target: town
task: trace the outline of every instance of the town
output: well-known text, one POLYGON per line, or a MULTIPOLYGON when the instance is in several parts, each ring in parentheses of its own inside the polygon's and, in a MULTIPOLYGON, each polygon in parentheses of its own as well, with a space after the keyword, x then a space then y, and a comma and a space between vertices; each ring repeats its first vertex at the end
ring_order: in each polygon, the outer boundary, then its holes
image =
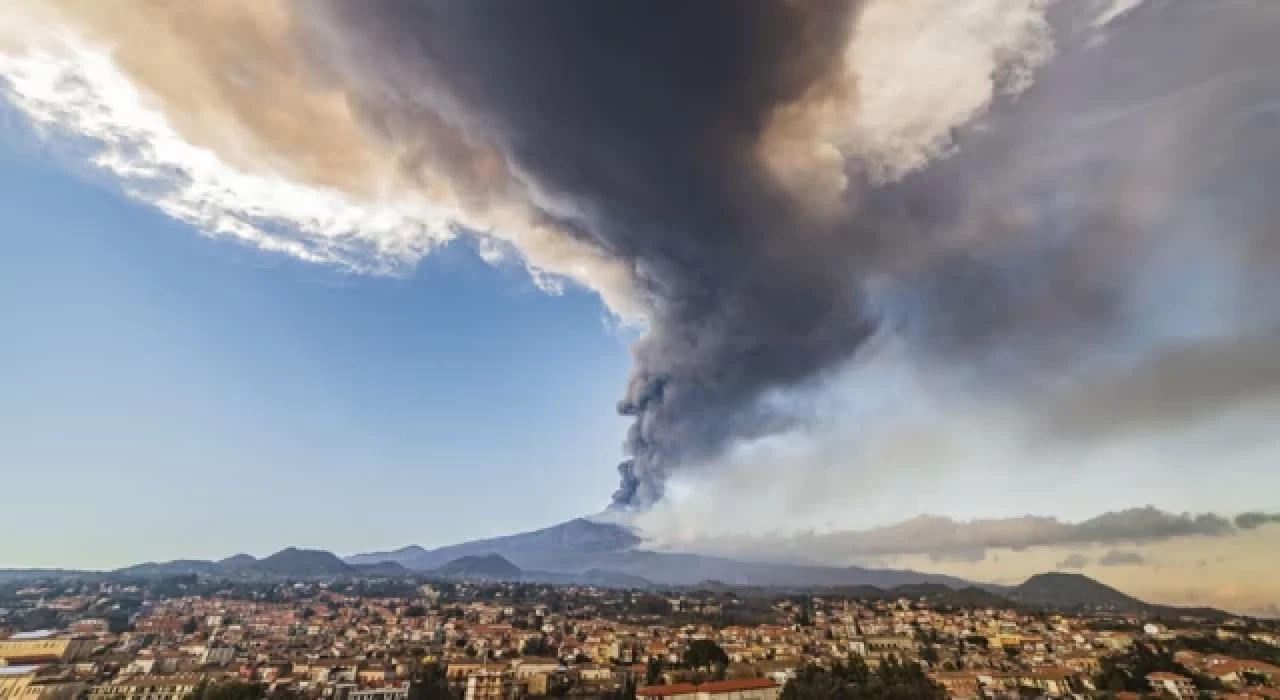
POLYGON ((666 592, 527 583, 399 578, 253 581, 211 580, 192 575, 130 580, 23 580, 0 584, 0 700, 354 700, 503 699, 528 697, 653 698, 676 700, 765 700, 811 698, 1280 698, 1280 624, 1229 615, 1216 620, 1186 614, 1170 620, 1101 611, 1067 613, 928 595, 866 597, 865 592, 745 590, 724 586, 666 592))

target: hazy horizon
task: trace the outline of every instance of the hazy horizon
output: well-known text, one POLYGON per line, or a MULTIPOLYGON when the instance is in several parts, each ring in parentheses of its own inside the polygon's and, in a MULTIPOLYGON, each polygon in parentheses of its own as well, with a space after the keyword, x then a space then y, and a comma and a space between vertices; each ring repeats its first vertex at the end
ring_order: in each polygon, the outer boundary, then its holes
POLYGON ((1279 529, 1280 271, 1277 122, 1280 6, 1251 0, 834 0, 676 6, 386 3, 359 13, 340 0, 203 0, 118 7, 82 0, 17 0, 0 12, 0 200, 9 218, 0 268, 1 510, 23 536, 0 549, 0 567, 116 568, 144 561, 268 554, 290 545, 351 554, 416 544, 429 547, 538 529, 614 507, 626 512, 652 548, 904 568, 997 582, 1049 570, 1082 572, 1147 600, 1269 612, 1280 602, 1279 529))

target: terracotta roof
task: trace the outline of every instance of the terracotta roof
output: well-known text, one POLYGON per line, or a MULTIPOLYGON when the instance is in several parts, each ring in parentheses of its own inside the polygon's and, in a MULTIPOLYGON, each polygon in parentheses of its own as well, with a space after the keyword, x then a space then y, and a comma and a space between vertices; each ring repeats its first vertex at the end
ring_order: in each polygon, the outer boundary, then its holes
POLYGON ((725 693, 746 690, 770 688, 777 687, 777 683, 771 679, 765 678, 748 678, 704 683, 700 685, 680 684, 653 686, 647 686, 636 691, 637 696, 657 697, 697 693, 725 693))
POLYGON ((777 687, 777 683, 770 678, 749 678, 745 679, 737 679, 706 683, 698 686, 698 690, 712 693, 777 687))
POLYGON ((659 697, 686 694, 692 694, 698 692, 698 686, 690 684, 674 684, 670 685, 663 685, 647 686, 636 691, 636 696, 647 697, 659 697))

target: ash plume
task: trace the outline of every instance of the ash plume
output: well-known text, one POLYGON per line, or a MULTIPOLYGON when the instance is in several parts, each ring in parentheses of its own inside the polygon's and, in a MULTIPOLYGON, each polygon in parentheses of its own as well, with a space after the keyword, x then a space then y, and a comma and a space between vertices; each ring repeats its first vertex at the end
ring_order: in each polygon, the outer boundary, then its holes
MULTIPOLYGON (((488 259, 514 252, 546 290, 576 282, 596 292, 615 314, 642 326, 633 375, 616 409, 632 419, 615 505, 642 509, 660 500, 673 473, 722 464, 737 447, 804 432, 815 417, 807 402, 862 360, 870 339, 890 338, 915 365, 939 369, 980 410, 995 406, 1029 423, 1026 455, 1056 443, 1093 444, 1156 431, 1175 433, 1245 407, 1267 406, 1280 392, 1280 289, 1277 285, 1280 158, 1279 4, 1248 0, 707 0, 699 2, 447 0, 199 0, 114 6, 83 0, 16 0, 0 20, 0 69, 8 98, 35 121, 60 126, 103 145, 93 161, 130 182, 129 193, 208 231, 309 260, 373 272, 410 264, 457 236, 477 237, 488 259)), ((843 441, 819 451, 826 472, 867 470, 855 416, 821 416, 843 441)), ((878 376, 863 370, 851 392, 872 392, 878 376)), ((916 473, 894 453, 885 473, 916 473)), ((772 472, 798 468, 783 458, 772 472)))
MULTIPOLYGON (((690 4, 490 1, 439 3, 399 0, 368 6, 328 1, 308 21, 318 50, 369 117, 384 125, 444 125, 501 155, 509 177, 557 229, 626 268, 632 293, 643 300, 647 331, 634 348, 635 369, 618 411, 632 417, 615 505, 643 507, 660 499, 672 471, 713 461, 730 445, 787 431, 802 417, 768 399, 770 392, 820 384, 824 374, 847 364, 873 333, 907 333, 914 351, 942 363, 980 366, 992 358, 1013 356, 1018 365, 989 367, 1021 387, 1085 366, 1098 348, 1134 330, 1135 272, 1155 268, 1162 248, 1233 260, 1237 281, 1265 284, 1264 269, 1274 262, 1274 203, 1222 184, 1274 176, 1273 126, 1258 114, 1280 85, 1269 70, 1277 11, 1252 2, 1133 4, 972 1, 954 15, 940 2, 705 2, 690 4), (904 35, 903 26, 946 27, 976 14, 987 37, 955 66, 978 86, 965 92, 929 79, 926 73, 877 74, 875 62, 902 50, 927 51, 932 34, 904 35), (892 98, 882 117, 877 80, 918 100, 892 98), (1205 226, 1205 210, 1228 202, 1238 214, 1205 226), (868 290, 886 281, 892 292, 872 301, 868 290)), ((1202 380, 1175 410, 1192 413, 1197 402, 1222 406, 1276 380, 1269 363, 1259 363, 1247 382, 1202 380)), ((1170 407, 1153 400, 1129 411, 1118 430, 1151 422, 1170 407)), ((1266 304, 1246 303, 1235 309, 1264 328, 1276 328, 1266 304)), ((1236 352, 1235 335, 1216 341, 1209 355, 1236 352)))
POLYGON ((1276 523, 1280 523, 1280 513, 1247 512, 1237 515, 1234 521, 1236 526, 1243 530, 1254 530, 1265 525, 1276 523))
POLYGON ((873 241, 844 219, 818 216, 773 176, 761 154, 761 142, 777 108, 816 97, 840 62, 858 7, 847 0, 742 3, 731 0, 693 3, 599 2, 327 3, 312 22, 335 29, 317 52, 336 62, 346 83, 359 85, 359 103, 383 124, 437 123, 451 109, 467 116, 454 125, 475 140, 498 144, 512 172, 534 184, 547 218, 628 267, 635 292, 646 300, 648 331, 634 349, 636 369, 618 411, 633 418, 617 504, 647 504, 659 498, 669 469, 715 456, 731 439, 778 430, 788 418, 751 404, 767 389, 803 381, 849 357, 873 328, 854 275, 858 259, 869 254, 873 241), (414 94, 434 95, 426 104, 414 94))

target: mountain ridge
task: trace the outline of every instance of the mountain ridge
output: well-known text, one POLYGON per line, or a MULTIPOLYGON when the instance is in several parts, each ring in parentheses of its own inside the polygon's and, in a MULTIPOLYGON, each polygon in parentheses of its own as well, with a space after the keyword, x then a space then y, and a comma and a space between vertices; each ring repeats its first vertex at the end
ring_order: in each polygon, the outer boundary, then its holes
POLYGON ((638 534, 619 524, 580 518, 534 531, 453 544, 431 550, 414 544, 391 551, 351 555, 343 560, 330 551, 289 547, 261 559, 243 553, 217 560, 182 559, 165 562, 145 562, 108 572, 75 570, 0 570, 0 580, 107 576, 156 577, 186 575, 252 579, 415 576, 425 578, 587 585, 615 588, 719 588, 748 591, 823 590, 868 597, 890 595, 931 598, 951 604, 989 607, 1004 604, 1087 611, 1143 613, 1171 617, 1186 615, 1221 617, 1226 613, 1210 608, 1182 608, 1149 604, 1081 574, 1054 572, 1038 574, 1015 586, 974 583, 956 577, 903 570, 741 560, 693 553, 645 550, 638 534))
POLYGON ((356 568, 344 562, 334 554, 325 550, 307 549, 288 547, 266 557, 259 559, 247 554, 238 554, 217 560, 182 559, 160 562, 145 562, 109 571, 95 573, 148 578, 185 575, 210 576, 272 576, 317 577, 357 573, 356 568))
POLYGON ((767 586, 823 586, 866 585, 891 588, 902 585, 931 583, 958 587, 971 586, 971 582, 956 577, 902 570, 751 561, 692 553, 642 550, 643 539, 628 527, 619 524, 578 517, 567 522, 524 533, 474 540, 431 549, 410 545, 396 550, 348 556, 343 560, 350 565, 362 565, 378 559, 394 561, 411 570, 429 572, 461 557, 497 554, 521 570, 566 575, 583 575, 591 571, 608 572, 611 577, 634 577, 659 585, 690 586, 704 580, 719 580, 738 585, 767 586))

